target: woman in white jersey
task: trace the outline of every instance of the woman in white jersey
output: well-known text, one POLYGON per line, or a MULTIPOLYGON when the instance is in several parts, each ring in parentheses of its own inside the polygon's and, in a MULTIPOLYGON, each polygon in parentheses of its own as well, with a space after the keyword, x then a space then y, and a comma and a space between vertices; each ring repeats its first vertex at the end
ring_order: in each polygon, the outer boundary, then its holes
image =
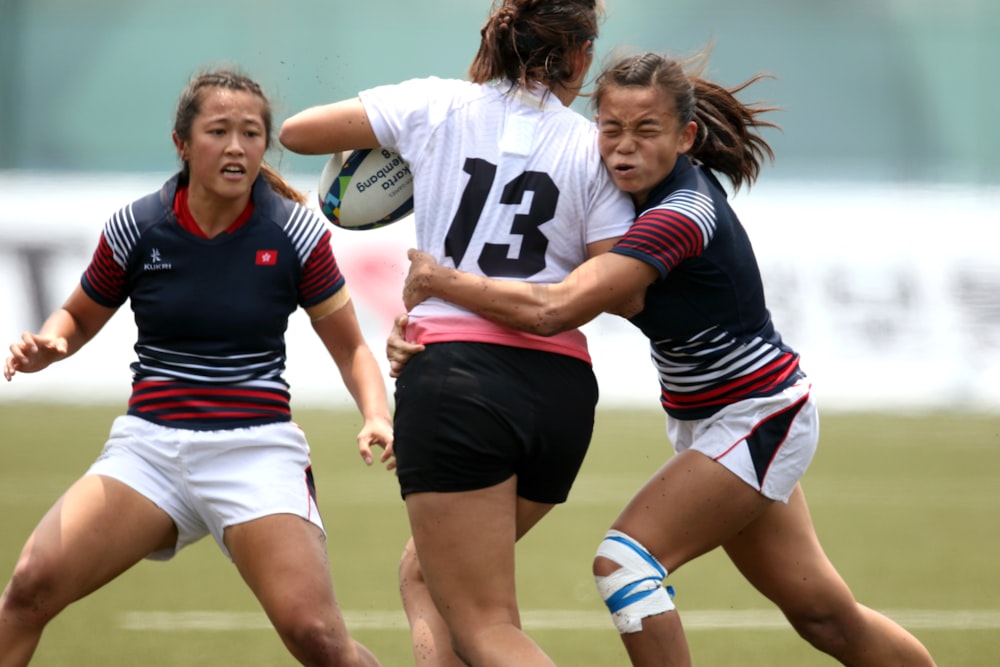
MULTIPOLYGON (((291 654, 304 665, 376 667, 379 663, 369 650, 350 638, 334 595, 323 524, 316 503, 309 448, 302 429, 292 421, 289 387, 285 379, 285 332, 291 314, 301 306, 332 357, 365 422, 357 437, 361 456, 373 463, 372 445, 384 447, 382 462, 391 459, 392 432, 386 387, 373 354, 363 339, 348 290, 330 247, 330 233, 322 219, 304 206, 305 199, 262 161, 272 138, 272 109, 259 84, 237 72, 222 70, 200 73, 183 92, 177 106, 173 136, 181 168, 162 188, 123 207, 107 221, 91 262, 74 292, 36 333, 26 333, 11 347, 2 372, 8 381, 19 373, 35 373, 79 351, 128 300, 138 329, 129 411, 115 420, 107 443, 94 465, 53 506, 31 534, 0 600, 0 666, 28 665, 47 623, 67 606, 109 582, 144 558, 164 560, 210 533, 253 592, 291 654)), ((77 664, 107 664, 93 652, 77 651, 77 664)), ((223 647, 214 662, 226 664, 223 647)))
MULTIPOLYGON (((602 7, 596 0, 509 0, 497 3, 482 31, 481 47, 470 68, 470 81, 426 78, 364 91, 357 98, 307 109, 284 121, 279 138, 288 149, 308 155, 379 146, 396 149, 413 170, 417 245, 440 262, 484 276, 507 275, 538 283, 559 281, 587 257, 608 249, 627 229, 632 216, 631 204, 614 186, 600 162, 593 123, 568 108, 586 79, 602 7)), ((427 349, 407 366, 396 384, 395 443, 398 475, 420 567, 408 549, 401 566, 401 589, 413 629, 415 657, 424 661, 424 640, 445 651, 448 641, 464 662, 473 665, 552 665, 551 659, 521 630, 515 593, 514 542, 567 496, 591 439, 597 391, 584 336, 574 329, 549 338, 513 331, 444 301, 428 300, 410 313, 408 336, 427 349), (430 598, 443 617, 451 638, 443 630, 430 598)), ((437 658, 461 664, 453 654, 437 658)))

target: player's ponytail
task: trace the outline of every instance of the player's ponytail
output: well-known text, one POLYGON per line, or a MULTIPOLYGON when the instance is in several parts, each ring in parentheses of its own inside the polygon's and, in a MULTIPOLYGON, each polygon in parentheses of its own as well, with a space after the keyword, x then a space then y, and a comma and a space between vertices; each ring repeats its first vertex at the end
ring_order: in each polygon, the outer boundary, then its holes
POLYGON ((276 169, 266 162, 263 162, 261 166, 261 174, 271 187, 276 193, 303 206, 307 205, 308 199, 306 195, 289 184, 280 174, 276 169))
POLYGON ((532 81, 544 84, 550 88, 569 83, 575 75, 575 55, 580 47, 597 38, 599 22, 603 15, 603 2, 599 0, 495 0, 491 14, 481 31, 480 47, 469 69, 470 80, 477 83, 484 83, 494 80, 507 80, 517 85, 527 85, 532 81))
POLYGON ((762 127, 779 127, 774 123, 757 117, 776 108, 742 104, 734 95, 765 76, 758 74, 734 88, 727 88, 696 76, 692 77, 695 101, 693 116, 698 128, 694 144, 688 153, 712 170, 725 175, 737 190, 743 185, 751 186, 759 175, 762 163, 766 159, 773 161, 774 153, 770 146, 757 130, 762 127))

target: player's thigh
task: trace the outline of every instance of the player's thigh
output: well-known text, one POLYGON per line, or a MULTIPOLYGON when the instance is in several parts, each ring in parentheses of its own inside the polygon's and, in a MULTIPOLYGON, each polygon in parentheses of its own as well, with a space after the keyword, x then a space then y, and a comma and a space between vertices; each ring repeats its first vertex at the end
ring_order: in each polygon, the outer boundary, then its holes
POLYGON ((145 497, 122 482, 99 475, 86 475, 75 482, 45 515, 29 538, 18 566, 19 576, 38 581, 44 580, 50 589, 69 599, 77 599, 102 586, 153 552, 173 545, 177 538, 176 527, 168 515, 145 497))
POLYGON ((729 541, 771 503, 724 466, 695 451, 686 451, 675 455, 639 490, 612 525, 614 529, 624 532, 640 543, 654 555, 668 571, 673 571, 685 563, 729 541))
MULTIPOLYGON (((554 506, 553 504, 538 503, 520 497, 516 498, 515 532, 515 539, 520 539, 548 514, 554 506)), ((400 561, 400 568, 401 578, 417 581, 423 586, 423 579, 413 539, 412 536, 405 546, 400 561)))
POLYGON ((787 614, 822 612, 853 604, 853 595, 825 553, 816 535, 801 486, 797 484, 787 504, 775 502, 755 520, 724 545, 727 554, 746 579, 787 614))
POLYGON ((512 478, 491 487, 471 491, 444 493, 429 492, 409 494, 405 499, 415 546, 424 578, 438 608, 453 628, 486 622, 517 622, 514 567, 515 540, 517 536, 516 479, 512 478))
POLYGON ((296 623, 295 615, 306 609, 311 614, 329 616, 333 614, 335 603, 325 538, 321 529, 307 520, 292 514, 275 514, 231 526, 224 530, 224 542, 239 572, 276 625, 296 623))
POLYGON ((519 496, 516 502, 516 539, 520 539, 554 508, 556 504, 548 503, 541 503, 529 500, 519 496))

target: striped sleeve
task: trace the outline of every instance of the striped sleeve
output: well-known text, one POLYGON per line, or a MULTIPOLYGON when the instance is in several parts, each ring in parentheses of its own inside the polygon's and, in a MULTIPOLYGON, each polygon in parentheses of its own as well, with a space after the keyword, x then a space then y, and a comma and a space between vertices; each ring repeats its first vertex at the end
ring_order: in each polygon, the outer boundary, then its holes
POLYGON ((324 222, 312 212, 301 206, 295 204, 285 230, 295 247, 304 270, 299 287, 299 302, 302 307, 308 307, 321 303, 340 290, 346 283, 333 254, 331 246, 331 235, 324 222))
POLYGON ((659 205, 641 214, 627 233, 611 251, 639 259, 654 266, 663 278, 683 260, 700 255, 711 240, 715 232, 717 222, 713 203, 709 197, 691 190, 679 190, 671 195, 659 205))
POLYGON ((106 222, 100 239, 90 264, 85 271, 81 281, 84 291, 99 304, 109 307, 119 307, 126 301, 128 296, 125 290, 126 269, 128 260, 139 238, 139 231, 133 214, 132 205, 121 209, 106 222))

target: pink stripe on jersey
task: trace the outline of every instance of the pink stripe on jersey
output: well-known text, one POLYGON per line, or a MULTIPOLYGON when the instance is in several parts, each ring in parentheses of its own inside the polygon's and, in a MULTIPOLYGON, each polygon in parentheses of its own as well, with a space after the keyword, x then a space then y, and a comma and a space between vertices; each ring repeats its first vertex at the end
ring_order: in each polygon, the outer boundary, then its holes
POLYGON ((591 360, 585 335, 580 330, 573 330, 547 337, 512 330, 478 317, 470 316, 426 316, 410 322, 407 327, 406 336, 407 340, 421 344, 444 342, 474 342, 496 344, 537 350, 570 356, 591 364, 591 360))

